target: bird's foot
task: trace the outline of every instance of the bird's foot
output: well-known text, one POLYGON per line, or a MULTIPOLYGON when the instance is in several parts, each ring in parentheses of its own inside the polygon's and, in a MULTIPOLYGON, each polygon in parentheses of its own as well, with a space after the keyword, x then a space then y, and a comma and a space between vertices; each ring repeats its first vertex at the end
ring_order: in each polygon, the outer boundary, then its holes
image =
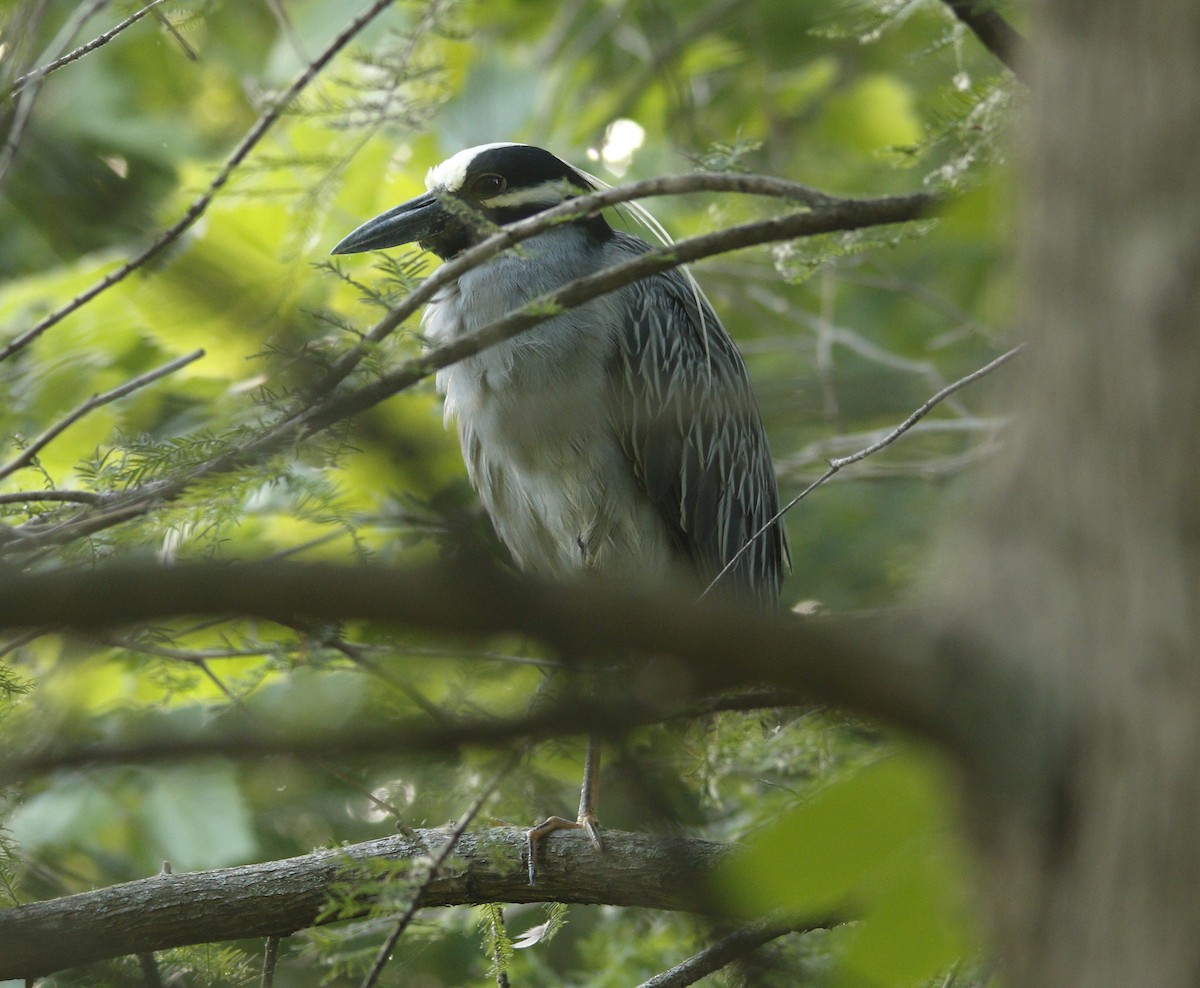
POLYGON ((587 814, 574 821, 553 815, 526 832, 528 863, 528 881, 531 886, 536 883, 537 859, 537 847, 543 838, 556 831, 580 829, 584 830, 594 847, 599 851, 604 851, 600 825, 593 814, 587 814))

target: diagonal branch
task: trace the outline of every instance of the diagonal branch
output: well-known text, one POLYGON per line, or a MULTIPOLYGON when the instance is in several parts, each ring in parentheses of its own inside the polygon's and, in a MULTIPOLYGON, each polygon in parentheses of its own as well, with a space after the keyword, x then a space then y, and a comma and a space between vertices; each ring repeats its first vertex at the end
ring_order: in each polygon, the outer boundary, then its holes
POLYGON ((719 582, 725 574, 752 545, 773 525, 813 491, 827 482, 843 468, 860 461, 891 445, 914 426, 937 405, 962 388, 979 380, 1000 367, 1016 356, 1025 348, 1025 344, 1019 344, 982 367, 942 388, 909 415, 905 420, 882 437, 854 453, 830 460, 825 472, 782 506, 770 519, 747 539, 745 543, 706 587, 702 595, 707 595, 719 582))
MULTIPOLYGON (((785 199, 815 208, 853 200, 840 200, 805 185, 769 176, 722 173, 698 173, 693 175, 667 176, 634 182, 571 199, 529 218, 503 227, 481 242, 442 264, 373 328, 365 334, 362 343, 348 351, 312 389, 315 394, 327 393, 359 364, 370 347, 385 338, 427 302, 442 288, 489 259, 535 235, 562 223, 598 214, 607 208, 639 199, 667 195, 680 195, 704 191, 729 192, 785 199)), ((865 205, 879 200, 855 200, 865 205)))
POLYGON ((123 264, 0 349, 0 362, 23 349, 60 321, 138 269, 176 240, 203 215, 221 188, 227 184, 233 173, 299 94, 318 74, 366 25, 390 6, 394 0, 377 0, 349 24, 314 61, 309 64, 246 133, 206 189, 188 208, 180 219, 162 233, 142 252, 123 264))
POLYGON ((40 80, 109 42, 118 35, 141 19, 166 0, 152 0, 129 16, 95 38, 47 64, 22 75, 12 82, 11 93, 16 94, 29 82, 36 78, 40 80))
POLYGON ((958 19, 973 32, 984 46, 1011 71, 1019 76, 1017 69, 1020 50, 1024 45, 1024 39, 1002 16, 993 9, 990 0, 945 0, 947 5, 958 19))
POLYGON ((484 789, 480 791, 467 811, 446 836, 436 856, 426 867, 425 876, 418 887, 414 889, 405 910, 380 948, 371 969, 362 982, 362 988, 373 988, 392 957, 393 950, 423 904, 422 900, 436 880, 440 878, 444 867, 487 800, 514 763, 511 759, 484 789))
POLYGON ((683 962, 643 982, 638 988, 684 988, 749 954, 775 939, 793 932, 805 932, 834 925, 828 921, 800 924, 762 923, 739 930, 708 946, 683 962))
MULTIPOLYGON (((641 279, 705 258, 754 246, 820 234, 908 222, 923 217, 937 201, 933 195, 919 194, 864 200, 831 200, 815 208, 742 224, 661 247, 540 296, 522 308, 470 334, 405 363, 374 382, 305 415, 305 431, 319 430, 349 415, 356 414, 430 376, 438 370, 513 337, 590 300, 641 279)), ((435 281, 447 264, 420 287, 435 281)), ((375 328, 394 325, 390 316, 375 328)), ((520 240, 530 235, 524 230, 517 231, 520 240)), ((453 277, 459 277, 465 268, 453 271, 453 277)), ((437 287, 451 279, 437 279, 437 287)))
POLYGON ((506 228, 477 247, 441 267, 366 335, 368 345, 382 339, 433 295, 437 288, 495 254, 555 222, 600 210, 605 205, 645 195, 721 186, 729 190, 781 196, 816 203, 815 208, 735 226, 659 248, 590 277, 570 283, 470 335, 407 362, 372 383, 336 394, 334 390, 364 356, 365 346, 352 349, 330 371, 299 410, 280 419, 250 441, 193 468, 181 477, 151 483, 111 500, 101 512, 85 514, 52 526, 28 526, 19 530, 22 548, 64 543, 140 516, 154 506, 175 498, 198 480, 252 465, 302 437, 313 434, 361 412, 435 374, 439 369, 512 337, 590 299, 637 280, 695 260, 748 247, 817 234, 912 221, 926 215, 939 199, 924 193, 873 199, 831 199, 805 186, 757 176, 707 175, 656 180, 571 201, 530 220, 506 228))
MULTIPOLYGON (((0 186, 4 181, 18 150, 24 131, 29 119, 43 79, 50 70, 48 65, 31 71, 26 77, 24 88, 15 94, 15 107, 12 114, 8 132, 0 148, 0 186)), ((76 8, 53 40, 48 51, 61 51, 75 34, 90 17, 107 4, 109 0, 89 0, 76 8)))
POLYGON ((94 395, 79 405, 60 420, 49 427, 23 449, 20 454, 9 463, 0 467, 0 480, 32 464, 38 453, 69 427, 94 410, 126 396, 179 370, 204 356, 206 351, 200 349, 178 358, 106 392, 94 395))

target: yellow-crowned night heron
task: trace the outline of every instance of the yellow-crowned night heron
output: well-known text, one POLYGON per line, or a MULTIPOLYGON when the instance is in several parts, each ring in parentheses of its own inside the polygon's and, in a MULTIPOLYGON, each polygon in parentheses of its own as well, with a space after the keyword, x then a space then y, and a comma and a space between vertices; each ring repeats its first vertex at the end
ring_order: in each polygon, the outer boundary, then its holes
MULTIPOLYGON (((622 287, 438 372, 447 418, 456 420, 467 471, 500 537, 522 568, 556 576, 588 570, 663 579, 675 570, 709 582, 753 539, 720 580, 719 587, 764 607, 775 607, 788 554, 770 453, 746 370, 737 349, 689 275, 674 270, 622 287)), ((541 148, 501 142, 462 150, 427 173, 427 193, 386 212, 351 232, 332 252, 346 254, 415 242, 444 260, 486 237, 489 226, 515 222, 595 189, 594 179, 541 148), (491 223, 471 222, 472 210, 491 223)), ((434 346, 471 333, 548 292, 648 251, 650 245, 594 216, 552 227, 459 277, 433 299, 424 312, 424 332, 434 346)), ((582 826, 599 848, 594 795, 598 777, 598 746, 590 738, 578 822, 553 819, 530 833, 530 880, 537 839, 554 828, 582 826)))

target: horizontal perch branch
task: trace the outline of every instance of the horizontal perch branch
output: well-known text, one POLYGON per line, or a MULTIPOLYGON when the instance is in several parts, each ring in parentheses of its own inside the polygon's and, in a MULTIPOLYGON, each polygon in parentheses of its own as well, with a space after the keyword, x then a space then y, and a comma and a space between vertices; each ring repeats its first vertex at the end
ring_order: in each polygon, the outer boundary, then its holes
MULTIPOLYGON (((356 865, 421 860, 435 855, 452 833, 449 827, 413 831, 359 844, 261 864, 183 874, 164 874, 115 886, 0 911, 0 980, 32 977, 103 959, 199 943, 287 934, 327 921, 320 914, 357 874, 356 865)), ((497 826, 461 836, 449 865, 430 883, 420 902, 425 907, 497 903, 559 902, 643 907, 713 913, 717 904, 704 890, 730 852, 727 846, 708 841, 606 831, 604 853, 597 852, 582 831, 557 834, 540 847, 537 886, 527 884, 524 829, 497 826)), ((379 881, 364 868, 363 884, 379 881)))

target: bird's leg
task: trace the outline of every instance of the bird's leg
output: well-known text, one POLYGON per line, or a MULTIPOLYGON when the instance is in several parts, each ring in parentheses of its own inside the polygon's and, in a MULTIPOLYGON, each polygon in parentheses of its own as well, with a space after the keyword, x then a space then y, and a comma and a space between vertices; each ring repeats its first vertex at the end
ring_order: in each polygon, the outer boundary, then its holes
POLYGON ((581 789, 577 822, 585 830, 593 845, 599 851, 603 851, 603 844, 600 834, 600 827, 596 817, 599 794, 601 750, 599 740, 594 734, 588 734, 584 771, 581 789))
POLYGON ((597 736, 589 734, 588 738, 578 817, 576 822, 554 815, 526 832, 528 861, 528 879, 530 886, 536 883, 537 850, 541 840, 552 832, 563 830, 584 829, 596 850, 603 851, 603 846, 596 814, 598 799, 600 768, 600 745, 597 736))

